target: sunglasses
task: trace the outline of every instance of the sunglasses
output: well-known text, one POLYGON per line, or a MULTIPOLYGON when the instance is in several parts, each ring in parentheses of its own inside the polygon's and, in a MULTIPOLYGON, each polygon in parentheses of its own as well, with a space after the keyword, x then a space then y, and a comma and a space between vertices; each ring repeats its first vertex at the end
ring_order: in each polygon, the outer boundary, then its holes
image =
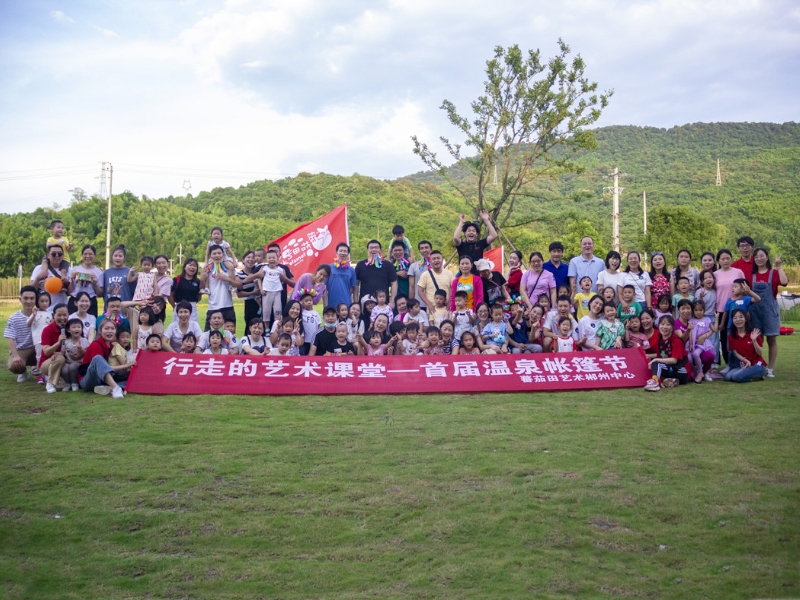
POLYGON ((661 251, 656 251, 651 254, 652 257, 657 256, 664 256, 664 253, 661 251))
POLYGON ((51 256, 56 257, 62 257, 63 255, 63 253, 51 253, 51 256))

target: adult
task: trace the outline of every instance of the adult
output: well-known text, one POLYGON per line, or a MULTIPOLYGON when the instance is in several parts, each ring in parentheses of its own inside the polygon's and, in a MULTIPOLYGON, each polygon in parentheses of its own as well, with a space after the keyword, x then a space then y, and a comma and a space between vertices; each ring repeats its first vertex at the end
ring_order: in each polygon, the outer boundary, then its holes
MULTIPOLYGON (((464 214, 460 215, 459 222, 455 230, 453 238, 454 244, 458 253, 459 261, 462 257, 466 256, 470 257, 474 268, 475 262, 481 259, 486 248, 489 247, 498 236, 490 220, 488 211, 481 211, 480 216, 487 229, 487 237, 479 239, 480 224, 476 222, 467 222, 464 214), (462 240, 462 230, 464 238, 462 240)), ((472 274, 477 276, 477 271, 472 274)))
POLYGON ((231 287, 241 290, 242 284, 235 274, 231 274, 220 268, 215 271, 214 267, 222 262, 224 258, 224 253, 222 247, 215 244, 210 247, 209 253, 210 261, 203 270, 201 278, 201 287, 208 289, 208 308, 204 331, 210 331, 209 319, 213 311, 221 311, 224 321, 231 321, 236 324, 236 316, 233 306, 233 299, 231 293, 231 287))
POLYGON ((623 275, 619 270, 621 263, 621 255, 616 251, 612 250, 607 253, 605 261, 605 269, 598 274, 597 285, 597 292, 600 296, 605 288, 608 287, 613 288, 615 297, 618 301, 618 287, 623 275))
POLYGON ((774 368, 777 357, 778 349, 777 338, 780 333, 780 313, 777 301, 778 286, 784 287, 788 285, 788 277, 783 269, 781 256, 776 256, 774 269, 771 264, 768 251, 763 248, 757 248, 753 255, 754 265, 752 275, 749 279, 752 283, 752 290, 761 298, 760 302, 751 304, 749 310, 753 328, 760 330, 762 335, 766 337, 768 349, 767 377, 774 377, 774 368))
POLYGON ((70 313, 77 312, 76 301, 79 292, 84 292, 90 297, 90 306, 87 312, 97 318, 98 312, 97 295, 102 296, 104 291, 102 286, 103 276, 103 271, 94 264, 96 250, 94 246, 88 244, 82 247, 81 256, 82 262, 69 270, 69 284, 68 289, 69 293, 68 306, 70 313))
POLYGON ((670 294, 674 296, 677 292, 676 286, 679 278, 684 277, 688 279, 690 284, 690 290, 697 290, 700 286, 699 270, 691 266, 692 258, 691 252, 687 249, 683 249, 678 252, 676 257, 677 265, 674 269, 670 270, 671 280, 670 294))
MULTIPOLYGON (((277 266, 283 269, 286 280, 282 280, 281 305, 285 307, 287 303, 288 295, 288 287, 295 287, 294 277, 288 265, 279 262, 277 266)), ((266 251, 273 250, 277 251, 280 258, 287 258, 282 255, 280 245, 272 241, 267 247, 266 251)), ((259 260, 258 251, 256 251, 256 255, 257 265, 256 272, 264 267, 265 253, 260 258, 260 263, 259 260)), ((277 320, 274 318, 273 322, 277 320)))
POLYGON ((652 284, 649 273, 641 269, 641 261, 639 253, 635 251, 630 251, 627 256, 627 264, 624 272, 617 289, 619 298, 621 298, 622 290, 626 285, 633 285, 635 289, 635 295, 634 300, 640 304, 642 309, 649 308, 653 306, 651 291, 652 284))
POLYGON ((111 259, 112 266, 105 270, 102 278, 103 298, 105 303, 111 297, 118 297, 124 302, 129 302, 132 298, 131 290, 127 280, 128 273, 131 269, 125 265, 126 257, 126 250, 124 245, 118 245, 112 250, 111 259))
POLYGON ((648 391, 659 391, 661 387, 674 387, 678 385, 684 385, 688 383, 688 373, 686 367, 688 360, 684 341, 675 333, 674 324, 674 319, 671 315, 661 316, 658 326, 659 335, 656 347, 656 356, 649 361, 648 365, 651 369, 652 377, 647 383, 644 389, 648 391))
POLYGON ((737 248, 740 256, 741 257, 731 264, 731 267, 739 269, 744 273, 750 274, 753 270, 753 255, 755 243, 752 237, 748 236, 742 236, 737 241, 737 248))
POLYGON ((69 312, 67 306, 63 304, 59 304, 53 307, 53 322, 47 325, 42 332, 42 353, 40 360, 39 368, 42 374, 47 376, 46 392, 51 393, 57 392, 57 387, 63 387, 64 383, 61 379, 61 371, 65 364, 65 358, 62 348, 62 343, 67 337, 64 330, 69 318, 69 312))
MULTIPOLYGON (((653 300, 652 305, 658 306, 658 299, 663 295, 667 295, 671 298, 675 293, 675 279, 674 270, 669 270, 663 252, 657 251, 652 253, 651 260, 651 266, 649 274, 651 281, 651 297, 653 300)), ((689 288, 694 290, 694 287, 689 288)))
POLYGON ((726 305, 732 294, 733 283, 736 279, 745 278, 744 274, 740 269, 732 267, 733 258, 730 250, 724 248, 719 250, 716 256, 716 261, 720 267, 714 273, 716 292, 718 330, 720 335, 721 358, 728 362, 728 337, 726 333, 728 328, 728 316, 725 310, 726 305))
POLYGON ((431 268, 430 256, 432 251, 432 244, 427 240, 423 240, 418 243, 418 250, 421 257, 419 261, 413 261, 410 266, 408 272, 409 277, 413 277, 415 284, 413 287, 413 297, 419 301, 424 311, 426 306, 422 297, 421 291, 418 284, 421 278, 422 274, 431 268))
POLYGON ((701 270, 706 271, 704 270, 716 271, 718 267, 715 255, 711 252, 704 252, 701 256, 701 270))
POLYGON ((385 291, 390 299, 389 305, 394 309, 394 300, 397 295, 397 275, 394 267, 382 258, 381 253, 382 246, 379 241, 373 239, 368 242, 367 249, 368 257, 356 264, 356 277, 359 284, 358 300, 368 295, 375 297, 378 290, 385 291))
POLYGON ((241 258, 243 268, 239 271, 236 274, 242 284, 241 289, 237 290, 237 297, 244 299, 244 308, 245 336, 250 334, 250 325, 251 320, 258 317, 261 313, 260 296, 255 279, 248 277, 254 274, 255 270, 255 252, 251 250, 247 250, 241 258))
POLYGON ((605 269, 605 261, 593 255, 594 245, 593 239, 589 236, 584 236, 581 241, 581 254, 571 259, 569 263, 568 272, 569 279, 572 297, 577 293, 579 283, 582 278, 588 276, 592 282, 591 291, 597 293, 597 279, 600 273, 605 269))
POLYGON ((203 333, 196 321, 191 320, 192 308, 191 303, 184 301, 180 301, 175 308, 175 313, 176 317, 166 329, 163 335, 169 342, 169 348, 175 352, 180 352, 183 340, 187 333, 191 333, 195 336, 195 340, 199 339, 203 333))
MULTIPOLYGON (((31 330, 28 321, 36 304, 37 292, 34 286, 30 285, 21 287, 20 296, 21 309, 10 316, 5 326, 4 333, 9 349, 9 357, 7 361, 7 368, 13 373, 17 374, 17 382, 21 383, 27 380, 27 366, 36 366, 36 353, 31 330)), ((58 249, 63 257, 63 249, 59 246, 52 246, 58 249)))
POLYGON ((123 398, 125 392, 113 377, 118 373, 127 373, 136 364, 135 360, 113 368, 108 361, 117 332, 117 326, 110 320, 103 320, 100 325, 99 336, 86 349, 79 372, 80 387, 86 391, 91 390, 104 396, 110 392, 113 398, 123 398))
POLYGON ((201 298, 201 286, 199 276, 198 278, 199 265, 197 260, 193 258, 187 258, 182 268, 181 274, 172 279, 172 287, 170 297, 170 302, 174 307, 181 302, 188 302, 191 307, 191 318, 194 322, 198 322, 197 309, 197 305, 201 298))
POLYGON ((413 276, 409 275, 410 261, 405 258, 405 247, 402 241, 394 240, 390 249, 391 263, 395 270, 397 277, 397 281, 398 295, 404 295, 407 299, 410 295, 410 291, 414 289, 414 283, 413 276))
POLYGON ((550 260, 544 263, 543 268, 553 274, 556 284, 557 289, 562 286, 569 286, 569 266, 562 262, 564 247, 560 241, 554 241, 549 246, 549 250, 550 260))
POLYGON ((654 358, 657 353, 657 348, 659 332, 658 332, 655 315, 652 309, 646 309, 640 314, 641 332, 647 337, 647 345, 643 345, 643 349, 648 359, 649 358, 654 358))
POLYGON ((438 250, 433 250, 430 255, 430 269, 423 273, 417 285, 424 304, 429 315, 433 315, 435 310, 435 293, 439 290, 443 290, 447 296, 446 304, 447 306, 451 295, 451 289, 454 278, 454 274, 443 268, 443 254, 438 250))
POLYGON ((327 282, 328 300, 329 305, 335 307, 341 304, 345 304, 349 307, 353 303, 357 284, 356 272, 350 261, 350 246, 344 242, 339 242, 336 247, 336 257, 330 265, 330 275, 327 282))
POLYGON ((282 323, 285 318, 290 318, 300 321, 300 328, 302 328, 302 322, 301 318, 302 312, 302 308, 299 301, 289 299, 283 308, 282 315, 274 320, 274 322, 270 329, 269 336, 273 345, 277 345, 277 339, 281 332, 280 329, 282 323))
POLYGON ((170 298, 173 282, 167 271, 169 266, 169 260, 167 256, 159 253, 154 260, 154 265, 156 269, 156 273, 155 278, 156 282, 156 286, 160 295, 166 299, 170 298))
POLYGON ((535 251, 530 254, 529 258, 530 270, 526 271, 521 279, 520 286, 520 291, 522 300, 529 311, 537 303, 541 294, 547 294, 550 300, 550 306, 556 306, 556 295, 557 289, 555 277, 552 272, 544 269, 544 262, 542 253, 535 251))
POLYGON ((731 320, 732 326, 728 335, 729 339, 728 344, 734 359, 729 370, 724 376, 725 381, 740 383, 763 379, 768 371, 763 358, 763 340, 760 330, 752 327, 746 310, 738 308, 732 311, 731 320))
POLYGON ((327 299, 327 282, 331 273, 331 267, 327 264, 321 264, 316 269, 314 273, 305 273, 298 278, 294 287, 292 295, 292 299, 299 301, 307 291, 312 291, 313 295, 313 304, 316 305, 323 301, 323 307, 328 305, 327 299))
POLYGON ((389 342, 391 338, 389 331, 389 326, 390 324, 388 315, 380 314, 377 316, 372 324, 372 329, 381 335, 381 343, 385 344, 389 342))
POLYGON ((480 275, 482 281, 484 297, 484 301, 491 306, 496 303, 502 304, 504 300, 510 297, 506 287, 506 278, 499 272, 492 270, 490 262, 486 259, 482 259, 477 262, 475 266, 480 275))
POLYGON ((484 299, 483 284, 480 276, 472 273, 476 269, 470 256, 464 254, 459 261, 459 273, 454 279, 451 285, 450 302, 449 301, 450 311, 456 311, 455 300, 455 293, 458 291, 463 291, 467 293, 467 299, 466 308, 474 310, 484 299))
POLYGON ((64 254, 62 246, 58 245, 51 245, 47 247, 46 255, 41 264, 36 266, 31 274, 30 285, 40 292, 45 291, 44 287, 45 281, 49 278, 54 277, 62 280, 62 289, 55 293, 50 293, 51 299, 51 307, 61 303, 67 304, 67 292, 70 282, 68 275, 64 275, 70 268, 69 263, 63 260, 64 254))
POLYGON ((522 253, 518 250, 513 250, 507 258, 509 267, 507 275, 507 282, 506 287, 510 296, 513 297, 520 297, 520 286, 524 271, 522 263, 523 257, 522 253))

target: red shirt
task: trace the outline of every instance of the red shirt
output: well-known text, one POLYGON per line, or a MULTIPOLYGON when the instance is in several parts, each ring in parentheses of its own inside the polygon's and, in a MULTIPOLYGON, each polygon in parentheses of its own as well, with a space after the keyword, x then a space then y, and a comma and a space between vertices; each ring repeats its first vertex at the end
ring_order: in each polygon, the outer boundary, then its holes
POLYGON ((732 263, 731 267, 740 269, 745 275, 745 277, 749 283, 753 269, 754 264, 752 255, 750 261, 745 261, 740 257, 739 259, 732 263))
POLYGON ((107 361, 111 352, 112 346, 106 343, 102 338, 98 338, 90 344, 86 350, 82 360, 82 364, 86 365, 90 364, 92 359, 96 356, 101 356, 107 361))
MULTIPOLYGON (((510 272, 507 280, 507 284, 509 289, 510 295, 515 296, 520 296, 520 284, 523 274, 522 269, 516 269, 510 272)), ((535 300, 531 300, 532 304, 536 304, 535 300)))
MULTIPOLYGON (((728 345, 729 351, 734 351, 747 360, 753 365, 759 364, 766 365, 762 357, 757 354, 754 348, 754 345, 749 333, 745 333, 743 337, 739 336, 737 330, 728 335, 728 345)), ((758 335, 757 339, 759 346, 763 346, 763 341, 762 336, 758 335)))
POLYGON ((659 333, 657 346, 654 346, 657 350, 659 358, 673 358, 677 359, 679 365, 686 360, 685 342, 676 334, 674 332, 668 340, 663 340, 659 333))
POLYGON ((658 329, 654 327, 653 334, 648 338, 649 346, 649 351, 652 353, 657 353, 658 349, 658 344, 660 336, 658 329))
MULTIPOLYGON (((53 321, 42 330, 42 347, 48 347, 55 344, 62 333, 62 328, 53 321)), ((40 368, 44 361, 45 361, 52 357, 52 355, 48 356, 42 351, 38 365, 40 368)), ((60 347, 53 354, 61 351, 60 347)))
MULTIPOLYGON (((780 277, 777 271, 773 269, 772 278, 772 293, 774 298, 776 298, 778 293, 778 288, 781 284, 780 281, 780 277)), ((763 273, 756 273, 755 276, 757 282, 767 283, 769 278, 770 270, 768 270, 763 273)), ((752 288, 752 276, 747 277, 748 283, 752 288)))

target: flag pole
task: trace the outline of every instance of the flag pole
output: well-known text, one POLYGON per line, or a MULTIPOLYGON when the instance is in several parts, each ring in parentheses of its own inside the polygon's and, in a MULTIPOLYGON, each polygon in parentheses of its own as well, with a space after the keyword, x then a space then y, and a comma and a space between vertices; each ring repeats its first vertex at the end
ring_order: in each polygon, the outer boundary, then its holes
POLYGON ((346 242, 349 248, 350 245, 349 232, 348 214, 347 207, 347 203, 344 204, 345 208, 345 216, 346 238, 346 242))

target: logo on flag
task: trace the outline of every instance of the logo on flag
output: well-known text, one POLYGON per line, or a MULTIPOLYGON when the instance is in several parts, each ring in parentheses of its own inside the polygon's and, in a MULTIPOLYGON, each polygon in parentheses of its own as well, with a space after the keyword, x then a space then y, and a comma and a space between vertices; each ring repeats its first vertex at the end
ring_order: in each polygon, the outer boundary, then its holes
POLYGON ((331 263, 335 257, 335 247, 340 241, 349 242, 346 205, 343 205, 313 221, 301 225, 293 230, 270 243, 277 243, 281 248, 280 262, 286 265, 297 274, 312 272, 321 264, 331 263))

